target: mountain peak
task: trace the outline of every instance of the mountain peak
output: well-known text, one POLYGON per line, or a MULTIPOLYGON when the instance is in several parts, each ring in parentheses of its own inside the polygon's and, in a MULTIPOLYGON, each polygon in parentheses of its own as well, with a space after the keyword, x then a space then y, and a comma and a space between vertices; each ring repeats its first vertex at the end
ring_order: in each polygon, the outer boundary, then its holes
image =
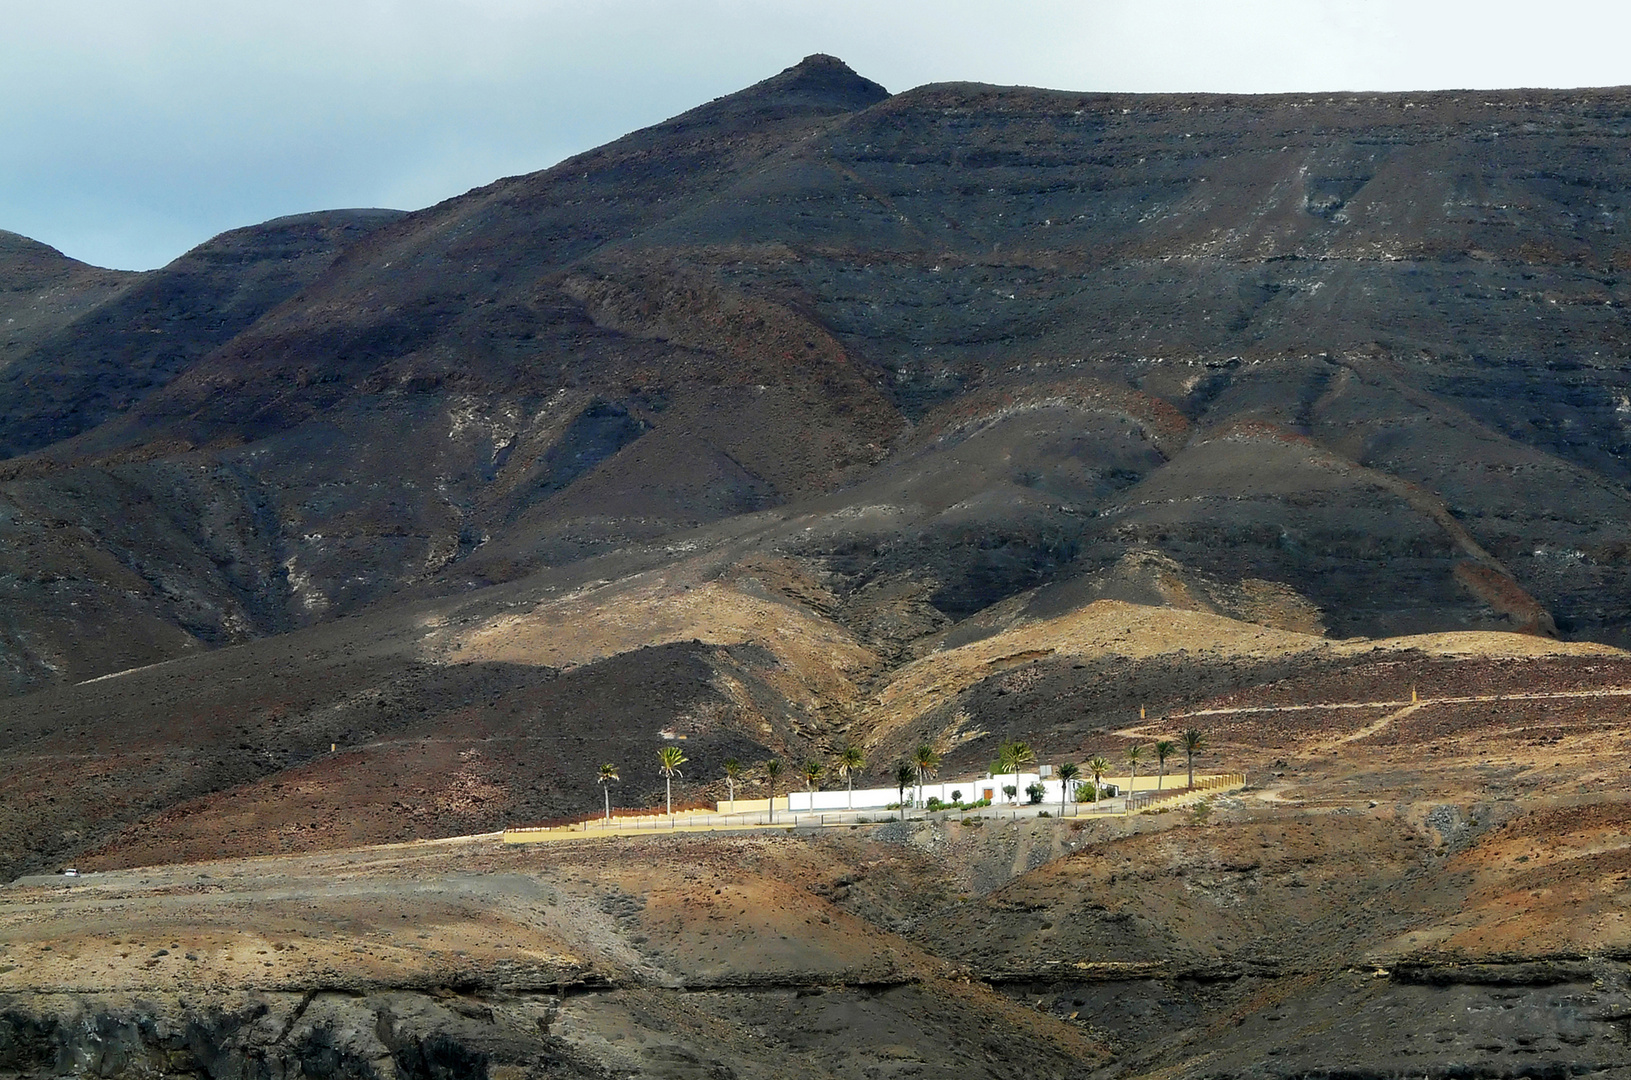
POLYGON ((761 100, 774 99, 782 102, 831 107, 851 111, 868 107, 890 96, 884 87, 859 75, 839 58, 816 52, 776 75, 743 91, 743 95, 761 100))

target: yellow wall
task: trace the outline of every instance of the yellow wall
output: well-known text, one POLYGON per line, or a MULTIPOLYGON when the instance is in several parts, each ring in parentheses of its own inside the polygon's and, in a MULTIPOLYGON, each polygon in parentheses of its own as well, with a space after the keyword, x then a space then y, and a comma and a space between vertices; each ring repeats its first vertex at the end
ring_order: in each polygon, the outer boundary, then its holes
MULTIPOLYGON (((728 800, 715 803, 718 813, 745 813, 764 812, 768 810, 770 799, 739 799, 732 803, 728 800)), ((776 796, 776 811, 790 811, 788 795, 776 796)))

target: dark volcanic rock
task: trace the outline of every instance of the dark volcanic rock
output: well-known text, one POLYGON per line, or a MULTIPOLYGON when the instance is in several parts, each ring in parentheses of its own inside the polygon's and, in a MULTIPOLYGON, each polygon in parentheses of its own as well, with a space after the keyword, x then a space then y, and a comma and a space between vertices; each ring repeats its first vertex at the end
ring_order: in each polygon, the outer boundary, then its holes
MULTIPOLYGON (((542 172, 506 179, 409 216, 319 214, 226 235, 53 329, 0 372, 5 445, 33 451, 0 464, 6 682, 16 691, 323 621, 393 598, 512 580, 538 567, 670 543, 677 534, 774 508, 798 521, 759 537, 829 574, 838 603, 905 580, 944 618, 961 618, 1033 585, 1113 567, 1130 551, 1154 551, 1221 582, 1264 581, 1302 596, 1339 635, 1492 627, 1624 643, 1631 632, 1626 540, 1631 429, 1624 141, 1631 101, 1625 90, 1287 96, 1101 95, 949 84, 894 95, 820 55, 766 81, 542 172), (111 647, 101 629, 119 623, 143 628, 111 647)), ((13 243, 17 277, 87 272, 13 243)))
POLYGON ((140 279, 142 275, 92 267, 69 258, 54 249, 16 234, 0 230, 0 372, 35 346, 41 340, 140 279))
POLYGON ((344 248, 401 213, 389 210, 353 210, 297 215, 222 234, 157 271, 145 274, 118 295, 53 333, 3 369, 0 386, 0 455, 15 456, 77 434, 128 408, 318 277, 344 248))

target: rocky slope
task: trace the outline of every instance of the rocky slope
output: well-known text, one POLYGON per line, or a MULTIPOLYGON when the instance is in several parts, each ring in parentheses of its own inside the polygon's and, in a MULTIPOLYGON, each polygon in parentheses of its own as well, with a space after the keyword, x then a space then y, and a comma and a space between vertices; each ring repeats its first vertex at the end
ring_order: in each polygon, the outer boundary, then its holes
POLYGON ((13 1075, 270 1072, 306 1076, 862 1077, 956 1071, 978 1076, 1191 1077, 1620 1075, 1627 1067, 1626 805, 1613 752, 1624 739, 1624 654, 1495 656, 1470 639, 1428 663, 1401 651, 1370 657, 1370 668, 1312 672, 1206 702, 1214 745, 1206 760, 1248 768, 1253 786, 1204 808, 1109 820, 1082 816, 1020 822, 943 820, 775 835, 615 838, 504 849, 494 837, 116 870, 130 849, 93 856, 84 876, 22 878, 0 889, 0 1068, 13 1075), (1422 691, 1414 707, 1351 696, 1408 679, 1422 691), (1295 705, 1369 701, 1379 707, 1296 711, 1295 705))
POLYGON ((89 309, 95 308, 128 286, 141 275, 95 268, 71 259, 52 248, 16 234, 0 230, 0 319, 0 371, 9 366, 14 358, 27 354, 36 344, 89 309))
POLYGON ((909 576, 938 613, 954 620, 1063 573, 1102 570, 1147 547, 1222 581, 1272 580, 1305 597, 1339 636, 1486 627, 1625 641, 1626 403, 1624 91, 1242 97, 1084 95, 956 84, 889 95, 830 58, 814 57, 771 80, 564 163, 404 216, 317 215, 226 236, 35 340, 19 338, 0 390, 0 505, 8 535, 6 663, 13 692, 333 618, 388 598, 492 583, 772 507, 819 513, 823 524, 776 547, 845 577, 844 595, 909 576), (144 623, 143 648, 110 643, 100 626, 144 623))
POLYGON ((890 94, 825 56, 771 79, 574 159, 413 213, 338 210, 230 232, 150 275, 101 272, 8 233, 0 249, 0 878, 82 863, 98 876, 20 879, 0 890, 0 1072, 345 1077, 692 1075, 1026 1075, 1555 1076, 1626 1070, 1621 751, 1631 622, 1627 554, 1626 91, 1244 97, 1088 95, 956 84, 890 94), (1247 796, 1114 826, 1070 820, 504 852, 483 841, 365 851, 577 812, 597 803, 596 764, 624 766, 620 803, 652 802, 658 732, 686 735, 685 799, 719 796, 724 759, 797 761, 863 745, 873 780, 923 741, 969 772, 1021 737, 1049 761, 1110 755, 1194 724, 1209 730, 1215 763, 1251 772, 1247 796))

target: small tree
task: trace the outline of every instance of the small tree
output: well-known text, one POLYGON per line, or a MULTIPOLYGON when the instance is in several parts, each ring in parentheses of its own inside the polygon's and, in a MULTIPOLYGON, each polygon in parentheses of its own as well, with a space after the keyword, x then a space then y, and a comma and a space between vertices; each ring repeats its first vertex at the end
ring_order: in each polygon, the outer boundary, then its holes
POLYGON ((668 814, 672 816, 672 778, 676 776, 684 777, 679 767, 687 761, 680 748, 673 746, 660 748, 659 754, 660 764, 659 772, 664 778, 668 814))
POLYGON ((1129 770, 1128 795, 1132 794, 1134 790, 1138 768, 1144 754, 1144 747, 1139 744, 1133 744, 1127 748, 1124 754, 1129 770))
POLYGON ((620 781, 618 766, 612 763, 605 763, 600 766, 598 781, 602 787, 605 800, 605 820, 610 821, 609 790, 609 783, 620 781))
POLYGON ((929 744, 921 744, 914 754, 912 763, 917 779, 919 789, 917 801, 922 802, 922 787, 934 773, 940 761, 940 757, 929 744))
POLYGON ((1164 782, 1165 761, 1178 749, 1176 743, 1170 740, 1161 740, 1154 743, 1154 751, 1158 761, 1160 771, 1158 778, 1158 790, 1162 789, 1164 782))
POLYGON ((814 801, 813 796, 816 785, 825 768, 817 761, 809 758, 802 766, 802 774, 806 781, 809 798, 808 809, 814 811, 814 801))
POLYGON ((743 770, 740 761, 734 757, 724 760, 723 768, 727 781, 731 809, 734 810, 734 798, 735 784, 743 770))
POLYGON ((899 793, 899 805, 901 812, 901 820, 906 821, 906 790, 912 785, 916 772, 914 766, 905 762, 900 762, 897 766, 894 774, 896 779, 899 793))
POLYGON ((774 824, 774 805, 776 782, 782 772, 782 762, 777 758, 772 757, 765 762, 764 769, 769 786, 769 822, 774 824))
POLYGON ((1180 735, 1180 746, 1186 755, 1188 767, 1188 786, 1194 788, 1194 758, 1205 751, 1208 747, 1206 736, 1204 732, 1198 729, 1188 729, 1180 735))
POLYGON ((850 744, 838 756, 835 763, 835 770, 846 782, 848 789, 847 807, 853 810, 853 776, 865 768, 865 755, 860 747, 850 744))
MULTIPOLYGON (((1015 768, 1012 756, 1010 743, 1005 742, 1000 746, 997 758, 991 763, 990 768, 991 773, 994 778, 1007 773, 1015 768)), ((1009 785, 1000 785, 1006 795, 1009 789, 1009 785)))
POLYGON ((1098 801, 1101 788, 1101 779, 1111 768, 1110 762, 1101 755, 1096 755, 1086 762, 1086 767, 1093 777, 1093 785, 1092 798, 1095 803, 1098 801))
POLYGON ((1059 766, 1057 771, 1061 781, 1061 818, 1065 813, 1065 805, 1067 797, 1074 794, 1075 783, 1080 775, 1080 767, 1074 763, 1067 762, 1059 766))

